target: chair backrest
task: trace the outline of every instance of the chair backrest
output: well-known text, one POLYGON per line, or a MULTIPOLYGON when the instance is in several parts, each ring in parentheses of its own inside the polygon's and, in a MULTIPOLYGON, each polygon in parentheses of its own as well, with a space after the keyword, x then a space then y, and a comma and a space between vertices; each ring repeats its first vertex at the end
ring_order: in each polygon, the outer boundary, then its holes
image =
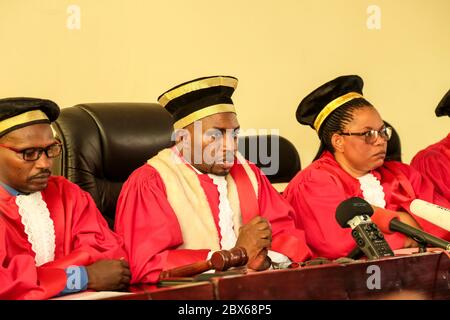
MULTIPOLYGON (((53 174, 64 176, 91 194, 97 206, 112 227, 114 219, 117 200, 122 186, 131 173, 162 149, 173 145, 171 138, 173 127, 173 121, 171 115, 158 104, 146 103, 88 103, 62 109, 61 114, 53 126, 63 146, 62 156, 54 163, 53 174)), ((289 182, 300 169, 300 158, 294 146, 285 138, 273 135, 239 137, 239 149, 246 158, 253 162, 265 172, 272 183, 289 182)))
POLYGON ((97 206, 110 224, 114 220, 116 204, 122 185, 133 171, 162 149, 172 145, 171 138, 173 120, 170 114, 158 104, 146 103, 88 103, 62 109, 61 114, 53 126, 63 145, 63 154, 55 163, 53 173, 64 176, 91 194, 97 206))
POLYGON ((392 127, 392 134, 391 138, 388 142, 387 145, 386 156, 385 160, 396 161, 402 162, 401 149, 401 144, 400 137, 398 133, 392 125, 391 125, 386 121, 384 121, 386 125, 392 127))
POLYGON ((245 136, 239 137, 239 151, 244 157, 254 163, 264 172, 271 183, 287 183, 300 171, 301 167, 300 157, 295 147, 290 141, 283 137, 276 135, 255 135, 251 136, 245 136))

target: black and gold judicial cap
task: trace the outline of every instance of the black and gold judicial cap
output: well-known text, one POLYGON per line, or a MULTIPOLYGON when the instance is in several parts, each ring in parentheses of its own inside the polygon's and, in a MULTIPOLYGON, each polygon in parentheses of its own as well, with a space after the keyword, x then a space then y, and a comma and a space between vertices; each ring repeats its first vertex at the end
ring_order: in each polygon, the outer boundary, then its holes
POLYGON ((364 84, 362 78, 356 75, 348 75, 338 77, 322 85, 306 96, 300 103, 296 112, 296 118, 299 123, 310 126, 318 132, 327 117, 335 110, 349 101, 359 98, 363 98, 362 91, 364 84))
POLYGON ((183 128, 196 121, 211 115, 219 113, 228 112, 236 113, 231 97, 237 87, 238 79, 231 76, 225 76, 219 75, 199 78, 181 84, 165 92, 158 97, 158 102, 170 112, 174 119, 174 128, 177 129, 183 128))
POLYGON ((446 116, 444 115, 450 116, 450 89, 441 100, 435 110, 435 112, 436 116, 440 117, 441 116, 446 116))
POLYGON ((0 99, 0 137, 14 130, 31 125, 41 123, 51 123, 59 117, 60 110, 57 104, 50 100, 22 97, 15 97, 13 98, 8 98, 0 99))

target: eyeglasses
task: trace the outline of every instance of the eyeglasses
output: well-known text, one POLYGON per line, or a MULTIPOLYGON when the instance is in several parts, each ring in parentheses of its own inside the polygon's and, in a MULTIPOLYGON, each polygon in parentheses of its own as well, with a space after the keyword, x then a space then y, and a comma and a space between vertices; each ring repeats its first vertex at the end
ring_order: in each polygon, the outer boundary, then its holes
POLYGON ((355 136, 364 136, 366 144, 375 144, 379 136, 383 138, 385 141, 389 141, 392 135, 392 128, 387 126, 386 126, 379 130, 371 130, 363 132, 355 133, 349 133, 351 132, 345 133, 343 132, 339 133, 340 135, 355 136))
POLYGON ((60 155, 62 151, 62 146, 60 143, 56 143, 44 148, 28 148, 21 150, 8 146, 1 144, 0 145, 0 146, 20 154, 22 154, 23 160, 28 161, 35 161, 39 159, 44 152, 48 158, 54 158, 60 155))

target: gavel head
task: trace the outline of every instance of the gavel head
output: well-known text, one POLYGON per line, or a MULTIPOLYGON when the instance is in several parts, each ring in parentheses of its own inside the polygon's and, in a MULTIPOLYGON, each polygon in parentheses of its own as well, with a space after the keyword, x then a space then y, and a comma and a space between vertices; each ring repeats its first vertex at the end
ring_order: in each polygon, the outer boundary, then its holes
POLYGON ((217 271, 223 271, 228 269, 232 267, 237 267, 246 265, 248 261, 248 257, 245 249, 240 247, 235 247, 230 250, 226 250, 218 251, 213 253, 210 260, 213 268, 217 271))

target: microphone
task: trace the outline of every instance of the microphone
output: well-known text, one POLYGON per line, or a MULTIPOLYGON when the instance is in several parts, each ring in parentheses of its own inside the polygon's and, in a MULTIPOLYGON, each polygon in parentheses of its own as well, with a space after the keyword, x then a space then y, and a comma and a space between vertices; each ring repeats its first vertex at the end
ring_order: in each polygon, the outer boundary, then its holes
POLYGON ((450 209, 424 201, 419 199, 416 199, 411 202, 410 207, 411 212, 419 217, 424 219, 431 223, 448 231, 450 231, 450 209))
MULTIPOLYGON (((384 257, 394 256, 393 252, 386 241, 382 232, 378 229, 377 225, 373 223, 370 217, 373 215, 373 210, 370 204, 363 199, 357 197, 353 197, 340 203, 336 210, 336 219, 340 226, 344 228, 352 227, 352 235, 358 246, 370 260, 377 259, 384 257)), ((351 253, 352 255, 356 253, 355 248, 351 253)))
POLYGON ((445 250, 450 250, 450 243, 442 239, 436 237, 428 233, 416 228, 410 226, 402 222, 398 219, 398 215, 394 212, 385 209, 379 208, 373 216, 373 222, 376 223, 383 232, 388 233, 399 232, 411 238, 421 244, 424 245, 428 244, 434 247, 441 248, 445 250))

